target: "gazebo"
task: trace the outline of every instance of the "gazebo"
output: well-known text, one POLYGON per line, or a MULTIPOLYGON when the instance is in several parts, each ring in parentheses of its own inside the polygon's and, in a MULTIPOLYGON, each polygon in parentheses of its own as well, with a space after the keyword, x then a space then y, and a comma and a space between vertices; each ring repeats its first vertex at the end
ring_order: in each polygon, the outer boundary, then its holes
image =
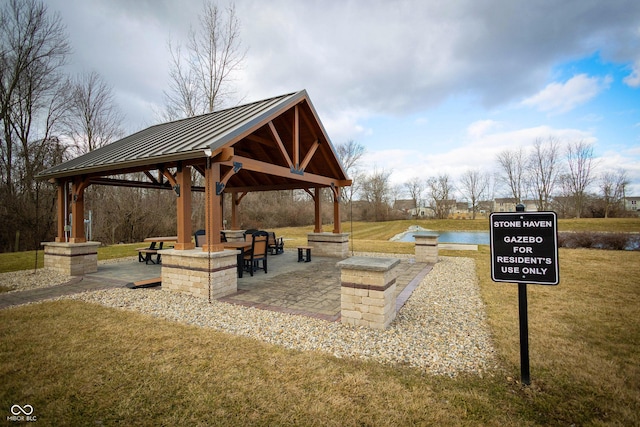
MULTIPOLYGON (((55 242, 45 242, 45 265, 73 275, 80 275, 97 270, 97 242, 87 242, 84 232, 84 190, 91 185, 105 185, 173 190, 177 199, 177 240, 173 250, 163 251, 162 284, 181 290, 189 281, 191 289, 198 275, 207 274, 210 283, 212 274, 232 288, 234 283, 235 251, 224 250, 221 241, 223 194, 229 193, 232 199, 231 230, 238 231, 237 210, 242 199, 248 192, 293 189, 303 189, 311 195, 315 203, 315 232, 308 234, 308 243, 318 255, 344 257, 348 255, 348 234, 342 232, 340 220, 340 196, 342 188, 351 184, 306 91, 296 92, 194 117, 152 126, 108 145, 44 171, 38 178, 57 184, 57 234, 55 242), (193 191, 204 191, 207 244, 197 249, 192 241, 191 204, 193 191), (320 192, 321 188, 330 188, 333 195, 333 233, 322 233, 320 192), (204 187, 192 184, 192 169, 204 176, 204 187)), ((218 295, 234 291, 223 286, 218 295)), ((191 293, 203 293, 192 288, 191 293)))

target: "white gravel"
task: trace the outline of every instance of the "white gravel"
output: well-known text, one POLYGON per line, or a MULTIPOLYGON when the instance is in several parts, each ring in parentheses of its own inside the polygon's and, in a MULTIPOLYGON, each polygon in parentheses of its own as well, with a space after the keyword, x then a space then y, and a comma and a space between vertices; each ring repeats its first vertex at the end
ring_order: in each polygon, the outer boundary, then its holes
POLYGON ((477 283, 474 260, 468 258, 440 257, 439 261, 413 293, 389 328, 383 331, 344 325, 339 322, 328 322, 313 318, 251 308, 215 301, 210 304, 206 300, 188 295, 159 290, 133 290, 121 288, 82 293, 64 297, 147 314, 156 317, 248 337, 292 349, 321 351, 336 356, 372 360, 391 365, 406 365, 419 368, 431 374, 453 376, 465 372, 481 375, 495 369, 497 365, 493 345, 477 283))

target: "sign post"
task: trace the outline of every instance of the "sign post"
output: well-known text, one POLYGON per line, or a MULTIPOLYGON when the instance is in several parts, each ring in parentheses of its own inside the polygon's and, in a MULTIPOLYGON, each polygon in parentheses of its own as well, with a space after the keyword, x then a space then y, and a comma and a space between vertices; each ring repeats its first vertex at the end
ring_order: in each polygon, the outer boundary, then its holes
POLYGON ((555 212, 524 212, 524 205, 518 204, 516 213, 493 213, 490 217, 490 223, 491 273, 493 281, 518 283, 520 340, 521 378, 523 384, 530 385, 528 334, 527 294, 527 284, 557 285, 559 281, 559 273, 557 231, 557 217, 555 212))

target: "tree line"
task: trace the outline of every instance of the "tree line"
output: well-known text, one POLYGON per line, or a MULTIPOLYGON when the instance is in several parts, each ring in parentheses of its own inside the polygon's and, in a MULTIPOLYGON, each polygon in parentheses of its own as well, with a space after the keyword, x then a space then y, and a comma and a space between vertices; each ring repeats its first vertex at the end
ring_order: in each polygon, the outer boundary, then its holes
POLYGON ((496 155, 493 171, 472 168, 465 171, 456 179, 446 173, 435 176, 413 177, 400 186, 391 185, 391 171, 375 169, 365 173, 354 168, 356 199, 369 205, 358 219, 371 220, 391 219, 399 214, 390 208, 399 198, 411 200, 411 208, 428 207, 435 217, 441 219, 448 218, 456 207, 456 201, 467 205, 472 219, 482 210, 489 211, 494 198, 509 198, 515 203, 532 202, 538 211, 554 210, 562 217, 569 218, 622 216, 626 214, 623 204, 625 188, 629 183, 625 169, 596 173, 597 160, 593 157, 593 145, 582 140, 562 141, 555 137, 536 138, 529 147, 519 147, 502 151, 496 155))

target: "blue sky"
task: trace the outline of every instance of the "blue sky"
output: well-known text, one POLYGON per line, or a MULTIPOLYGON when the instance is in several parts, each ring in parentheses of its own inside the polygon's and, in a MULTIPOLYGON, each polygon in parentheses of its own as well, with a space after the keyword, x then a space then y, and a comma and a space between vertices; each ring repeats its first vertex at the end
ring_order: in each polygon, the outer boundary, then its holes
MULTIPOLYGON (((466 169, 495 170, 495 155, 502 150, 531 145, 536 138, 554 137, 564 142, 583 140, 593 144, 598 173, 622 167, 632 183, 626 193, 640 196, 640 2, 634 0, 586 1, 462 0, 446 2, 422 0, 387 1, 236 0, 237 14, 242 26, 242 42, 247 51, 244 68, 236 77, 237 102, 256 100, 306 88, 334 145, 353 139, 367 148, 363 168, 390 170, 392 184, 399 185, 414 177, 426 178, 447 172, 455 181, 466 169)), ((46 0, 50 11, 59 13, 67 28, 74 53, 69 65, 71 72, 97 71, 113 87, 117 102, 126 116, 125 130, 132 132, 157 122, 157 110, 163 106, 162 91, 167 88, 169 61, 166 41, 183 42, 190 25, 196 25, 202 2, 198 0, 46 0)))

